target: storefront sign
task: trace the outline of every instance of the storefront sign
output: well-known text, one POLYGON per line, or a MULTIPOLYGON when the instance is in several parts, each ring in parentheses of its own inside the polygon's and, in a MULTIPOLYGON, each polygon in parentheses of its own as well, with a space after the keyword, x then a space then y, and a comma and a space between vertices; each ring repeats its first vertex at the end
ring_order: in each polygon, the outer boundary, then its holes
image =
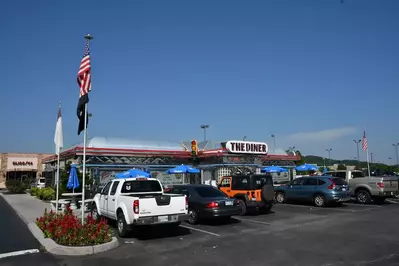
POLYGON ((19 161, 15 162, 12 162, 13 166, 33 166, 33 162, 29 161, 19 161))
POLYGON ((251 154, 267 154, 268 152, 268 147, 266 143, 260 142, 237 141, 228 141, 226 144, 226 148, 228 152, 232 153, 251 154))
POLYGON ((37 158, 27 157, 8 157, 7 160, 7 169, 8 171, 12 171, 17 170, 17 171, 30 170, 37 170, 38 166, 38 160, 37 158))

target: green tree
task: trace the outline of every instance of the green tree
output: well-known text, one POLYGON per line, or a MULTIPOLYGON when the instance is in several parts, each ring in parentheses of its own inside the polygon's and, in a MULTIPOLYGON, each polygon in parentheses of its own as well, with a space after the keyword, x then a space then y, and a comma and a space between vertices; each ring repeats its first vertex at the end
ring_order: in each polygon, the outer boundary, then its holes
POLYGON ((300 156, 300 160, 296 162, 296 165, 301 165, 305 163, 305 162, 304 158, 299 150, 296 150, 295 152, 297 156, 300 156))
POLYGON ((339 164, 337 168, 337 170, 346 170, 346 166, 342 164, 339 164))

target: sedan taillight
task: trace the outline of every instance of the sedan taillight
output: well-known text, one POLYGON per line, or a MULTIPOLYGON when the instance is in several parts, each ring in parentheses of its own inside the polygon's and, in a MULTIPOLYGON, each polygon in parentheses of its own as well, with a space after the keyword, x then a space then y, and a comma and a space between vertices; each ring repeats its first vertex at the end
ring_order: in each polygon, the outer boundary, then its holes
POLYGON ((219 206, 220 205, 216 202, 211 202, 207 204, 206 207, 207 208, 218 208, 219 206))

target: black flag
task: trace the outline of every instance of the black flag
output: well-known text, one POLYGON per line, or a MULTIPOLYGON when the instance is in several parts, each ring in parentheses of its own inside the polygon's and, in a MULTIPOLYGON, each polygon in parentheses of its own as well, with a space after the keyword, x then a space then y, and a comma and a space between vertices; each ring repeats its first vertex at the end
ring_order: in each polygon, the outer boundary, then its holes
MULTIPOLYGON (((85 130, 84 120, 85 118, 85 113, 84 115, 85 109, 85 105, 89 102, 89 98, 87 93, 79 98, 77 109, 77 114, 79 121, 78 130, 78 134, 79 136, 81 132, 85 130)), ((88 117, 87 115, 86 127, 87 127, 88 121, 88 117)))

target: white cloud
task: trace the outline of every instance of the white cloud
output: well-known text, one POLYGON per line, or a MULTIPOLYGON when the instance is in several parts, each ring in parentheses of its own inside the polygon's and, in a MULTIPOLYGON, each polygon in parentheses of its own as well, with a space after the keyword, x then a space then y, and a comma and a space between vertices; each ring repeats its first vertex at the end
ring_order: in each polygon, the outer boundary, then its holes
POLYGON ((313 132, 302 132, 289 135, 286 139, 289 141, 298 142, 306 141, 313 142, 324 142, 333 141, 349 135, 353 134, 357 132, 357 129, 353 127, 343 127, 345 128, 340 128, 330 129, 313 132))

